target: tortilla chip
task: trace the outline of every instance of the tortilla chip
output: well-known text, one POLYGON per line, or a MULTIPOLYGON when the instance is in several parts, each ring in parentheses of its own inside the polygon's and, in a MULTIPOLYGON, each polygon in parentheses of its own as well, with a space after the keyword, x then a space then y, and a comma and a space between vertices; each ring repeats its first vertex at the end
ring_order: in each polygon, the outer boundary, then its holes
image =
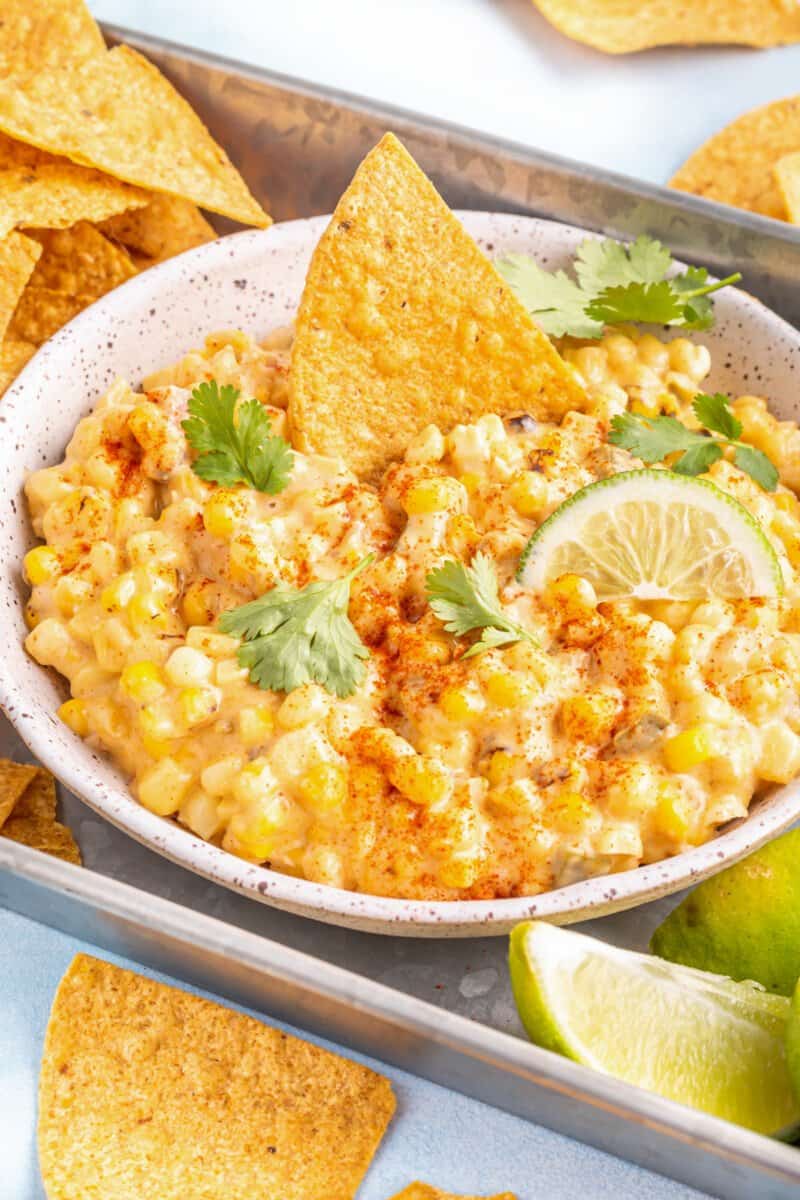
POLYGON ((215 239, 218 234, 192 202, 168 195, 155 195, 145 207, 125 212, 102 222, 100 229, 107 235, 123 245, 137 257, 137 265, 153 265, 191 248, 215 239))
POLYGON ((52 231, 31 231, 30 236, 42 247, 42 255, 20 299, 9 326, 10 337, 39 345, 90 304, 112 289, 136 274, 136 268, 126 251, 109 240, 88 223, 80 223, 69 229, 52 231))
POLYGON ((494 1195, 490 1197, 467 1196, 444 1191, 422 1182, 416 1181, 405 1188, 389 1200, 517 1200, 516 1196, 509 1192, 494 1195))
POLYGON ((0 81, 0 128, 11 137, 144 188, 183 197, 207 209, 253 225, 267 227, 271 221, 251 195, 235 168, 188 104, 153 65, 128 46, 119 46, 99 57, 91 58, 70 71, 38 73, 22 90, 9 81, 0 81))
POLYGON ((0 837, 15 841, 77 865, 81 865, 80 851, 70 830, 56 819, 56 796, 55 781, 49 773, 40 768, 33 768, 34 775, 0 831, 0 837))
POLYGON ((731 44, 766 47, 800 41, 800 11, 793 0, 708 0, 695 4, 675 4, 673 0, 533 0, 548 21, 566 36, 610 54, 622 54, 664 45, 731 44))
POLYGON ((17 227, 67 228, 80 220, 100 221, 148 203, 151 194, 98 172, 0 136, 0 238, 17 227))
POLYGON ((37 767, 27 764, 21 764, 5 759, 0 759, 0 830, 6 822, 20 798, 37 773, 37 767))
POLYGON ((471 422, 485 412, 525 412, 550 419, 587 403, 572 373, 397 139, 388 133, 364 160, 342 198, 312 257, 297 319, 290 377, 289 416, 296 444, 303 450, 344 457, 358 474, 374 481, 391 461, 401 455, 412 436, 433 421, 446 432, 459 422, 471 422))
POLYGON ((16 83, 41 72, 74 65, 86 59, 105 53, 105 43, 99 28, 82 0, 2 0, 0 11, 0 80, 13 77, 16 83))
POLYGON ((778 160, 800 149, 800 95, 770 103, 745 113, 706 142, 691 156, 670 181, 670 186, 730 205, 779 219, 786 219, 787 211, 772 171, 778 160))
POLYGON ((35 352, 38 346, 30 342, 7 339, 0 346, 0 398, 2 396, 35 352))
POLYGON ((306 1200, 352 1200, 396 1107, 389 1081, 363 1067, 224 1007, 81 954, 73 962, 58 988, 47 1029, 40 1077, 38 1142, 42 1175, 49 1199, 158 1200, 254 1200, 255 1196, 306 1200))
POLYGON ((796 152, 785 156, 778 161, 772 169, 777 187, 782 199, 788 220, 795 224, 800 224, 800 149, 796 152))
POLYGON ((41 246, 34 240, 15 231, 0 241, 0 342, 4 339, 10 322, 25 287, 41 254, 41 246))

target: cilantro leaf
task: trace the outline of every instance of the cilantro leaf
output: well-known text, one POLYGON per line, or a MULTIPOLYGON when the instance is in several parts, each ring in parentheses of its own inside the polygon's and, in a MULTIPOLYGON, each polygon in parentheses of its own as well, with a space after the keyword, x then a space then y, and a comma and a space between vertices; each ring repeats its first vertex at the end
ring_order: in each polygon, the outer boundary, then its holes
POLYGON ((589 317, 585 312, 586 296, 579 286, 562 271, 549 272, 542 269, 531 259, 523 255, 514 254, 500 260, 495 264, 498 271, 548 336, 559 337, 569 334, 576 337, 589 339, 600 338, 603 330, 602 323, 589 317))
POLYGON ((499 599, 497 578, 490 557, 480 552, 474 557, 471 567, 450 559, 426 576, 426 593, 432 611, 444 624, 445 629, 457 637, 479 629, 482 637, 468 649, 463 657, 471 657, 487 649, 522 640, 535 642, 533 635, 506 615, 499 599))
POLYGON ((778 471, 768 457, 761 451, 737 439, 742 432, 742 424, 731 411, 729 399, 721 394, 708 395, 698 394, 693 403, 695 415, 707 430, 720 434, 719 438, 690 430, 675 418, 667 416, 648 417, 626 412, 613 418, 608 438, 609 442, 627 450, 648 464, 662 461, 679 451, 683 452, 672 468, 677 473, 694 476, 705 472, 723 457, 725 449, 733 449, 733 463, 766 491, 774 491, 779 481, 778 471))
POLYGON ((298 590, 279 586, 254 601, 223 613, 218 623, 221 632, 243 639, 238 651, 239 665, 248 670, 250 681, 267 690, 288 692, 306 683, 316 682, 341 698, 351 695, 365 677, 364 661, 370 654, 349 619, 348 612, 351 581, 373 560, 371 554, 343 577, 330 581, 318 581, 298 590))
POLYGON ((613 418, 608 439, 612 444, 628 450, 647 464, 663 461, 668 456, 678 451, 687 451, 700 444, 706 445, 709 440, 690 430, 675 418, 670 416, 647 417, 625 412, 613 418))
POLYGON ((708 329, 714 323, 712 293, 742 277, 737 273, 715 283, 708 283, 708 272, 703 268, 693 267, 667 277, 674 264, 670 253, 659 241, 641 234, 630 246, 613 240, 586 239, 578 248, 574 264, 577 284, 562 270, 547 272, 525 255, 510 255, 496 263, 497 268, 525 307, 551 337, 568 335, 585 339, 601 338, 604 325, 630 322, 664 324, 691 329, 708 329))
POLYGON ((677 473, 689 476, 695 476, 706 472, 717 461, 722 457, 723 453, 722 447, 714 439, 705 438, 697 444, 686 451, 674 465, 672 469, 677 473))
POLYGON ((194 390, 188 404, 189 417, 182 422, 187 441, 197 455, 193 463, 193 470, 201 479, 227 486, 243 482, 257 490, 270 494, 276 494, 286 488, 293 465, 293 456, 288 443, 282 438, 270 433, 270 418, 264 407, 255 399, 240 402, 240 391, 229 385, 219 386, 215 380, 199 384, 194 390))
POLYGON ((779 480, 779 474, 774 465, 765 453, 751 446, 744 444, 738 444, 734 453, 734 464, 746 473, 761 487, 766 491, 772 492, 776 490, 779 480))
POLYGON ((626 285, 607 288, 588 303, 586 311, 592 317, 606 324, 616 324, 630 322, 669 324, 680 319, 685 306, 673 290, 670 281, 664 280, 657 283, 644 283, 632 282, 626 285))
POLYGON ((712 395, 706 394, 698 394, 693 401, 693 410, 699 422, 708 429, 718 433, 728 439, 736 439, 740 437, 742 432, 742 424, 731 411, 729 398, 722 394, 716 393, 712 395))

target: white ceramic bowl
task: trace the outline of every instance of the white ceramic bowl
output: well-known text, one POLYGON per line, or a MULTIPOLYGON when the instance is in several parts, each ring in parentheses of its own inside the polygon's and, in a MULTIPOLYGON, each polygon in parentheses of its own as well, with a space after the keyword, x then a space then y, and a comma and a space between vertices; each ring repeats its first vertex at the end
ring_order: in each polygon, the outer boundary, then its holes
MULTIPOLYGON (((0 404, 0 704, 37 758, 94 810, 167 858, 226 886, 283 909, 361 930, 419 936, 473 936, 507 932, 519 920, 535 916, 566 923, 629 907, 685 887, 747 854, 800 817, 800 783, 777 789, 752 808, 748 817, 709 843, 672 859, 615 875, 591 879, 534 897, 487 901, 430 902, 389 899, 338 890, 251 865, 148 812, 132 798, 120 773, 67 729, 54 714, 65 695, 64 682, 29 659, 23 650, 21 558, 34 542, 22 498, 22 483, 32 469, 59 461, 75 425, 119 374, 135 383, 151 370, 173 363, 211 331, 238 326, 259 337, 293 317, 300 296, 310 254, 328 219, 317 218, 239 234, 194 250, 137 277, 84 312, 47 342, 0 404)), ((799 416, 800 334, 746 294, 727 289, 716 299, 718 319, 713 333, 705 335, 714 359, 713 387, 736 394, 751 390, 767 394, 779 416, 799 416)), ((465 225, 491 257, 510 251, 532 252, 548 267, 566 266, 584 232, 564 225, 508 215, 463 213, 465 225)))

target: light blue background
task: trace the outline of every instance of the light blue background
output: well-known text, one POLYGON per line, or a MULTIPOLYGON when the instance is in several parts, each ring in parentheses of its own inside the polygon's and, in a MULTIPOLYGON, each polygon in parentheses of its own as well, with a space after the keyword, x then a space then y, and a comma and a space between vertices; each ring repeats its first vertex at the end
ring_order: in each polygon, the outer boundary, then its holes
MULTIPOLYGON (((800 88, 800 46, 762 53, 736 49, 658 51, 627 58, 608 58, 566 41, 542 20, 529 0, 226 0, 89 0, 99 18, 420 111, 656 182, 662 182, 707 135, 746 109, 800 88)), ((516 1190, 521 1200, 573 1200, 577 1197, 670 1200, 699 1194, 487 1107, 375 1063, 391 1076, 398 1096, 398 1114, 360 1193, 361 1200, 385 1200, 415 1177, 465 1193, 516 1190)), ((74 953, 89 946, 0 910, 0 1200, 41 1200, 34 1146, 36 1080, 43 1033, 54 989, 74 953)))

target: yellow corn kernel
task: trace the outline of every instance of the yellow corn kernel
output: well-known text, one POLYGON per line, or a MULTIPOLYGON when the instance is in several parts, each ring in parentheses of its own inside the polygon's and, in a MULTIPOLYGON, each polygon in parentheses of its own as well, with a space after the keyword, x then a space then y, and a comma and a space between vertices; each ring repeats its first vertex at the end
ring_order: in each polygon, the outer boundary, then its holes
POLYGON ((446 446, 444 436, 436 425, 432 424, 426 427, 410 441, 406 451, 406 461, 414 464, 435 463, 442 459, 445 453, 446 446))
POLYGON ((711 735, 708 729, 702 726, 694 726, 676 735, 665 742, 663 749, 664 759, 668 768, 676 773, 687 771, 713 757, 714 751, 711 735))
POLYGON ((211 763, 203 769, 201 776, 201 783, 204 790, 213 797, 219 798, 232 791, 238 777, 245 765, 245 759, 239 755, 229 755, 211 763))
POLYGON ((654 417, 660 414, 660 395, 656 395, 646 400, 641 398, 633 400, 630 405, 630 410, 632 414, 648 417, 654 417))
POLYGON ((679 789, 670 785, 662 785, 658 794, 659 798, 653 814, 655 826, 659 832, 679 842, 684 841, 692 823, 691 805, 688 800, 679 789))
POLYGON ((298 786, 304 804, 311 809, 317 817, 339 817, 342 813, 348 797, 347 775, 343 768, 334 763, 316 763, 302 777, 298 786))
POLYGON ((142 737, 142 746, 149 757, 158 760, 165 758, 172 753, 175 743, 167 739, 145 734, 142 737))
POLYGON ((518 779, 505 786, 501 786, 490 791, 487 798, 492 808, 504 816, 523 817, 528 821, 536 821, 542 811, 542 799, 534 783, 527 779, 518 779))
POLYGON ((480 869, 480 860, 473 857, 453 857, 439 867, 439 878, 444 887, 462 889, 472 886, 479 877, 480 869))
POLYGON ((478 718, 485 711, 485 705, 482 695, 474 688, 453 685, 445 689, 439 697, 439 707, 448 720, 458 723, 466 723, 478 718))
POLYGON ((221 701, 217 688, 191 686, 182 689, 178 697, 178 702, 184 722, 191 727, 202 724, 214 716, 219 709, 221 701))
POLYGON ((275 721, 272 711, 264 706, 249 706, 240 710, 238 717, 238 731, 240 740, 246 748, 253 748, 258 746, 274 735, 275 721))
POLYGON ((136 718, 139 729, 143 737, 153 739, 153 745, 157 741, 165 741, 175 736, 177 731, 171 715, 164 706, 148 705, 141 709, 136 718))
POLYGON ((238 523, 247 515, 247 500, 236 491, 227 489, 219 489, 212 494, 205 504, 203 510, 203 521, 206 529, 214 538, 227 539, 232 535, 238 523))
POLYGON ((576 792, 563 792, 548 805, 548 815, 560 832, 570 834, 578 834, 596 813, 596 808, 589 799, 576 792))
POLYGON ((463 506, 463 490, 456 480, 448 477, 434 477, 421 480, 411 486, 403 499, 403 506, 409 516, 428 514, 463 506))
POLYGON ((126 572, 104 588, 100 596, 101 605, 109 613, 117 612, 126 607, 135 594, 136 586, 133 575, 126 572))
POLYGON ((129 622, 134 632, 138 634, 157 630, 163 628, 166 624, 166 614, 163 608, 154 595, 147 593, 134 595, 128 604, 126 610, 129 622))
POLYGON ((448 523, 447 533, 448 543, 452 551, 461 557, 470 557, 480 541, 480 535, 471 516, 459 513, 453 516, 448 523))
POLYGON ((222 822, 216 801, 201 789, 196 789, 180 804, 179 820, 204 840, 211 840, 221 827, 222 822))
POLYGON ((89 727, 86 704, 81 699, 70 699, 61 705, 58 710, 58 716, 74 733, 81 737, 86 737, 89 731, 89 727))
POLYGON ((170 682, 177 686, 199 686, 206 683, 211 675, 213 664, 207 655, 198 650, 188 646, 180 646, 173 651, 165 665, 165 673, 170 682))
POLYGON ((474 495, 480 488, 482 481, 481 476, 474 472, 466 472, 458 477, 459 481, 466 491, 469 496, 474 495))
POLYGON ((61 565, 58 553, 48 545, 42 545, 33 549, 26 554, 23 561, 25 574, 30 584, 35 586, 47 583, 60 573, 61 565))
POLYGON ((546 588, 545 597, 550 604, 555 607, 563 608, 568 616, 578 616, 597 607, 597 597, 593 587, 589 581, 573 573, 567 573, 548 583, 546 588))
POLYGON ((120 687, 131 699, 139 703, 149 704, 158 698, 165 690, 165 683, 163 673, 157 663, 148 660, 144 660, 139 662, 127 665, 123 670, 120 677, 120 687))
POLYGON ((486 694, 491 703, 502 708, 516 708, 531 704, 535 696, 535 689, 530 682, 511 672, 501 671, 496 671, 487 678, 485 685, 486 694))
POLYGON ((517 755, 504 751, 498 750, 493 753, 489 761, 487 775, 490 787, 495 788, 507 783, 514 779, 517 773, 524 765, 524 759, 517 755))
POLYGON ((561 723, 564 733, 571 739, 595 744, 606 740, 610 734, 619 711, 618 702, 611 696, 601 692, 590 692, 565 698, 561 708, 561 723))
POLYGON ((286 730, 296 729, 322 719, 326 716, 331 706, 331 696, 319 684, 306 684, 289 692, 278 710, 277 717, 279 724, 286 730))
POLYGON ((779 510, 788 514, 800 523, 800 502, 793 492, 788 491, 776 492, 772 497, 773 503, 779 510))
POLYGON ((546 479, 540 472, 524 471, 519 474, 509 487, 508 496, 511 503, 519 515, 528 518, 538 517, 547 501, 547 492, 548 488, 546 479))
POLYGON ((216 613, 211 599, 216 590, 214 585, 202 580, 193 583, 188 587, 181 601, 181 611, 187 626, 207 626, 213 623, 216 613))
POLYGON ((410 755, 397 760, 389 769, 389 779, 396 788, 413 803, 427 807, 436 807, 446 803, 451 797, 453 790, 453 782, 450 774, 441 762, 427 756, 410 755))
POLYGON ((242 856, 257 862, 262 862, 274 854, 284 825, 288 823, 290 801, 278 794, 262 799, 258 812, 253 815, 235 814, 231 821, 228 831, 223 842, 224 847, 242 856))
POLYGON ((150 811, 161 816, 168 816, 177 811, 187 791, 192 779, 192 772, 173 758, 166 757, 144 772, 138 782, 137 789, 139 801, 150 811))
POLYGON ((93 592, 93 585, 87 580, 72 574, 63 576, 56 581, 53 587, 53 597, 60 613, 67 618, 73 617, 82 606, 90 599, 93 592))

